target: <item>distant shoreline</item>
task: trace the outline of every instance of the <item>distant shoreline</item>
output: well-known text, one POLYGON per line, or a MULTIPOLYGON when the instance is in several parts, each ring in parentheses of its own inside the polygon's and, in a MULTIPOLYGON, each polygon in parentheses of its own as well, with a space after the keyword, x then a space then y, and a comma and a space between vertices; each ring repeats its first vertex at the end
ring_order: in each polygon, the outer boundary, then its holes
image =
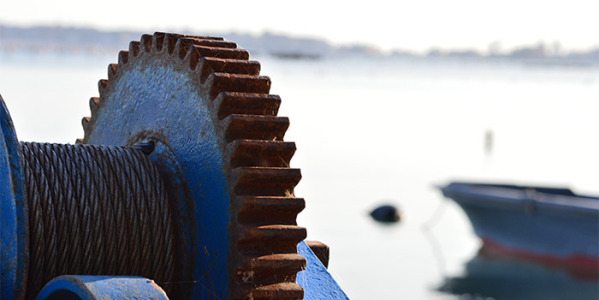
MULTIPOLYGON (((335 57, 381 57, 404 58, 425 58, 459 60, 513 60, 533 64, 543 64, 573 66, 599 66, 599 47, 580 52, 565 52, 559 44, 548 44, 540 43, 530 46, 523 46, 505 53, 491 47, 487 54, 473 50, 458 50, 434 48, 423 54, 418 54, 404 50, 396 50, 386 53, 375 47, 356 44, 341 46, 335 46, 323 40, 314 38, 301 38, 267 32, 260 35, 255 35, 232 32, 228 33, 200 33, 196 32, 191 34, 212 35, 221 36, 235 42, 255 55, 267 55, 281 59, 303 60, 307 59, 314 60, 335 57)), ((9 53, 18 52, 43 53, 91 54, 114 53, 125 48, 131 40, 138 40, 142 33, 131 31, 102 31, 92 28, 51 26, 20 27, 0 25, 0 52, 9 53)))

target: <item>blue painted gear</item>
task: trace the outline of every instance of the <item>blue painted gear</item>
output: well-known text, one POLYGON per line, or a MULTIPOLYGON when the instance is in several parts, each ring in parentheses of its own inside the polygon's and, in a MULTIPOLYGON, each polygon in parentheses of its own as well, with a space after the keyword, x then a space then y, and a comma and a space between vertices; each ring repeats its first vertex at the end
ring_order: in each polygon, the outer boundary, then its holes
POLYGON ((304 199, 294 197, 293 190, 301 177, 299 169, 288 168, 295 149, 295 143, 282 141, 289 123, 287 118, 277 116, 280 97, 269 94, 270 78, 259 75, 259 62, 250 61, 248 51, 237 49, 236 44, 216 38, 156 33, 142 36, 141 42, 130 42, 129 51, 120 51, 118 64, 111 64, 108 69, 108 80, 99 81, 100 97, 90 99, 91 117, 83 118, 84 136, 81 143, 111 145, 154 145, 150 155, 166 183, 176 224, 176 280, 171 283, 179 298, 206 299, 297 299, 303 297, 303 290, 295 281, 297 272, 306 267, 305 259, 297 253, 296 245, 306 237, 306 230, 296 225, 296 216, 304 207, 304 199))

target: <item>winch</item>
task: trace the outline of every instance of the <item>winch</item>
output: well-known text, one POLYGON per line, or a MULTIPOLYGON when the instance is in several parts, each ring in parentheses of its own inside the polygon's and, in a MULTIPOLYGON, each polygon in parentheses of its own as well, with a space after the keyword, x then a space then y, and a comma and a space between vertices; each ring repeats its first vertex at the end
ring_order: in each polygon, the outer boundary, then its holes
MULTIPOLYGON (((83 118, 84 137, 71 144, 19 142, 3 99, 0 108, 0 214, 1 218, 0 279, 0 299, 98 299, 111 298, 194 299, 258 299, 345 298, 344 294, 305 242, 306 230, 296 224, 296 215, 304 209, 305 200, 294 195, 294 188, 301 178, 300 170, 289 166, 297 146, 283 139, 289 124, 288 118, 277 116, 281 98, 269 93, 271 79, 260 75, 260 63, 250 60, 248 52, 221 38, 155 33, 130 43, 129 50, 119 52, 117 64, 108 65, 108 79, 99 81, 99 97, 90 98, 91 116, 83 118)), ((328 260, 328 247, 314 242, 313 248, 324 254, 321 260, 328 260)))

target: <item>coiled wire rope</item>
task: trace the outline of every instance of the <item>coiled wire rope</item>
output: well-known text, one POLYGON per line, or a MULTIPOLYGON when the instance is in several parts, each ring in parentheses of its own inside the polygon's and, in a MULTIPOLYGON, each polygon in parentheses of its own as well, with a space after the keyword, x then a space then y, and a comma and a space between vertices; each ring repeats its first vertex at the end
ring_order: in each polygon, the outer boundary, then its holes
POLYGON ((133 275, 151 278, 158 284, 171 282, 174 270, 174 230, 166 190, 157 169, 148 157, 138 150, 127 147, 39 143, 21 142, 19 146, 20 159, 24 168, 29 228, 29 263, 27 279, 27 299, 33 299, 47 282, 56 276, 68 274, 97 275, 133 275))

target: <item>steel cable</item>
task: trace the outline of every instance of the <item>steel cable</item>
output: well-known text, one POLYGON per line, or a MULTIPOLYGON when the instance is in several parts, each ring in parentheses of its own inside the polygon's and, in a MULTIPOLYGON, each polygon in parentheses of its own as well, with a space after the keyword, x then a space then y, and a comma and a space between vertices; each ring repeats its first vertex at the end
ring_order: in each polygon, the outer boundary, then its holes
POLYGON ((57 276, 67 274, 96 275, 132 275, 150 278, 160 285, 171 281, 174 273, 174 233, 167 193, 158 171, 150 160, 141 151, 126 147, 86 145, 70 145, 20 142, 20 156, 24 170, 29 224, 29 268, 27 282, 27 299, 33 299, 47 282, 57 276))

